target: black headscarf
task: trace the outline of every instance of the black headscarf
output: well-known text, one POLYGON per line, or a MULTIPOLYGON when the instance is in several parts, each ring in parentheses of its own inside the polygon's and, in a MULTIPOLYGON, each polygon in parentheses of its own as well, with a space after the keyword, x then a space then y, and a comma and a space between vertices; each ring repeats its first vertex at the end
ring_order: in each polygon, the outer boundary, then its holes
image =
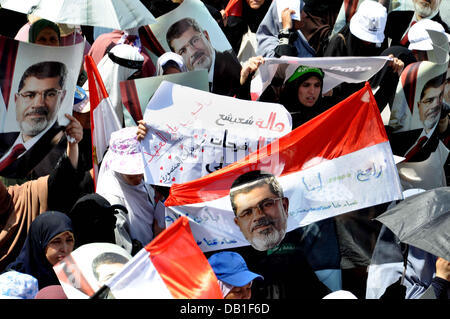
POLYGON ((68 214, 72 221, 74 230, 74 235, 76 239, 76 247, 95 242, 101 242, 116 243, 115 238, 116 213, 116 209, 120 209, 126 213, 128 212, 125 207, 121 205, 112 205, 102 196, 96 193, 92 193, 83 196, 77 201, 68 214))
POLYGON ((251 32, 256 32, 261 22, 265 16, 272 2, 271 0, 265 0, 261 7, 257 9, 253 9, 248 5, 247 1, 243 0, 243 7, 242 16, 244 20, 250 28, 251 32))
POLYGON ((71 220, 68 216, 60 212, 54 211, 47 211, 35 218, 31 224, 25 243, 17 259, 7 267, 6 271, 13 270, 28 274, 36 278, 39 284, 39 290, 50 285, 60 285, 59 281, 53 269, 53 267, 47 259, 45 253, 46 248, 51 239, 57 235, 66 231, 73 232, 71 220))
MULTIPOLYGON (((370 83, 371 87, 375 88, 380 86, 375 94, 375 98, 380 111, 381 113, 385 107, 389 103, 391 106, 395 95, 399 79, 399 75, 393 71, 393 70, 388 64, 384 64, 386 65, 370 79, 370 83)), ((397 58, 404 62, 404 66, 406 69, 406 66, 417 61, 412 52, 407 48, 400 46, 391 46, 382 52, 380 56, 389 56, 387 55, 392 54, 397 58)))
MULTIPOLYGON (((325 111, 327 108, 323 105, 322 100, 323 76, 320 76, 319 73, 311 71, 306 73, 291 81, 286 81, 280 97, 280 102, 291 114, 293 123, 292 128, 294 129, 298 127, 325 111), (321 88, 318 100, 316 102, 313 106, 309 107, 306 106, 301 103, 298 98, 298 89, 301 84, 313 76, 318 77, 321 81, 321 88)), ((310 70, 314 70, 313 68, 310 70)))
POLYGON ((256 32, 261 22, 265 16, 273 0, 265 0, 261 7, 257 9, 251 9, 246 0, 241 0, 242 6, 242 14, 238 16, 232 15, 229 16, 227 22, 227 26, 223 28, 223 30, 235 53, 237 54, 240 48, 243 36, 248 30, 249 27, 252 32, 256 32))

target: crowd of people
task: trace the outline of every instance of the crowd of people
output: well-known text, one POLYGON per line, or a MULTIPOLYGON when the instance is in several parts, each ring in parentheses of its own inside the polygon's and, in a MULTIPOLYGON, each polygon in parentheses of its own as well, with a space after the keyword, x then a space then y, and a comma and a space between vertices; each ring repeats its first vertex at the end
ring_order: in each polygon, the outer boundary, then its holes
MULTIPOLYGON (((25 72, 15 98, 17 111, 32 107, 34 113, 16 117, 22 132, 0 133, 0 298, 43 299, 60 299, 67 298, 52 267, 83 244, 102 242, 117 244, 133 256, 165 229, 164 201, 169 195, 170 187, 146 184, 140 143, 148 133, 148 125, 141 118, 133 127, 126 127, 120 85, 121 81, 207 69, 210 92, 251 101, 250 85, 253 77, 267 58, 294 57, 390 57, 383 68, 369 80, 381 115, 387 112, 397 119, 406 117, 406 107, 411 118, 420 120, 422 127, 408 126, 399 120, 384 122, 394 155, 405 158, 398 168, 403 190, 418 189, 425 191, 447 186, 449 180, 450 116, 450 94, 448 48, 445 70, 436 76, 421 78, 427 82, 417 99, 416 93, 423 63, 438 64, 432 39, 427 29, 443 34, 450 43, 449 21, 444 21, 439 11, 442 0, 410 0, 413 10, 393 10, 397 1, 375 0, 344 1, 299 0, 299 11, 277 5, 278 0, 201 0, 229 42, 231 50, 220 52, 212 46, 209 33, 192 18, 181 19, 170 27, 165 38, 172 52, 165 52, 146 26, 125 30, 59 24, 30 14, 16 30, 0 30, 17 40, 48 46, 66 46, 84 41, 84 56, 91 56, 102 78, 120 128, 112 133, 95 181, 92 151, 90 89, 84 63, 78 75, 72 114, 65 114, 70 123, 61 129, 55 121, 55 115, 65 94, 64 83, 67 71, 59 63, 35 65, 25 72), (334 29, 342 7, 346 12, 341 29, 334 29), (417 79, 414 87, 406 82, 415 65, 417 79), (405 92, 406 102, 398 99, 398 91, 405 92), (44 91, 35 90, 43 82, 47 87, 44 91), (36 141, 30 148, 26 141, 36 141)), ((226 299, 289 299, 300 298, 393 299, 420 298, 429 287, 437 299, 448 299, 450 295, 450 261, 412 246, 404 247, 390 230, 373 219, 397 203, 382 203, 376 206, 347 213, 292 230, 269 250, 247 246, 205 253, 226 299), (380 248, 387 243, 396 247, 411 269, 404 274, 401 267, 376 276, 368 271, 374 255, 383 262, 380 248), (394 280, 382 281, 384 274, 394 280), (404 287, 394 292, 394 285, 404 287)), ((327 92, 323 91, 325 72, 320 68, 301 65, 287 77, 282 66, 258 100, 282 104, 292 117, 292 129, 298 128, 364 87, 365 83, 342 83, 327 92)), ((140 0, 156 18, 175 10, 184 1, 170 0, 140 0)), ((265 211, 263 205, 276 205, 272 202, 256 205, 249 213, 265 211)), ((287 218, 288 204, 284 197, 282 202, 287 218)), ((250 195, 245 202, 254 202, 250 195)))

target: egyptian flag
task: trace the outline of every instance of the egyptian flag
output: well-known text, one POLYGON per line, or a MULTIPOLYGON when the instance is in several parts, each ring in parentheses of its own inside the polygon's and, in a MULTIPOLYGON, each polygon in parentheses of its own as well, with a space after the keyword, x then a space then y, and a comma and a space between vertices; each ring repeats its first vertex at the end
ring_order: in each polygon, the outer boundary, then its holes
POLYGON ((119 272, 114 275, 96 295, 99 296, 107 290, 117 299, 222 299, 223 296, 216 277, 205 256, 196 244, 191 232, 187 218, 180 218, 134 256, 119 272))
POLYGON ((86 56, 85 58, 86 70, 88 78, 90 110, 91 133, 92 141, 92 153, 94 176, 94 184, 96 185, 98 174, 98 168, 108 147, 111 133, 118 130, 122 127, 112 105, 102 79, 95 63, 91 56, 86 56))
POLYGON ((325 112, 261 149, 226 167, 203 177, 183 184, 173 184, 166 202, 166 224, 182 216, 188 217, 195 239, 203 252, 249 245, 235 222, 229 196, 230 187, 235 179, 242 174, 254 170, 259 170, 272 173, 277 179, 289 201, 287 224, 287 232, 299 227, 340 214, 403 198, 399 180, 392 152, 376 102, 368 82, 365 87, 325 112))

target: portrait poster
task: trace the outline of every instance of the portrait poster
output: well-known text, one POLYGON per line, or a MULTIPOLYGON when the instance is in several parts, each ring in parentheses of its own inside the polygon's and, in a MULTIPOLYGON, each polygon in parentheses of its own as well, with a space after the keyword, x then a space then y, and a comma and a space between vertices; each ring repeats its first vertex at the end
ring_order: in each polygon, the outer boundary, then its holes
POLYGON ((202 28, 207 31, 211 43, 216 50, 221 51, 231 50, 231 46, 226 37, 202 1, 198 0, 184 0, 178 7, 163 15, 157 18, 157 23, 150 25, 151 30, 165 50, 168 52, 172 51, 166 38, 167 31, 172 24, 184 18, 194 18, 202 28))
POLYGON ((367 83, 364 88, 315 118, 246 157, 219 170, 195 180, 180 184, 174 182, 166 202, 166 225, 172 223, 180 216, 185 216, 189 219, 192 231, 199 247, 205 252, 251 245, 257 250, 264 251, 274 248, 282 241, 286 233, 303 226, 338 215, 403 198, 395 162, 378 108, 370 87, 367 83), (263 172, 263 178, 258 177, 259 171, 263 172))
MULTIPOLYGON (((202 1, 198 0, 187 0, 182 2, 179 6, 166 14, 158 17, 158 23, 150 25, 151 30, 166 52, 173 52, 181 56, 188 71, 205 69, 208 73, 209 91, 219 94, 230 96, 235 96, 240 93, 240 77, 241 65, 227 38, 202 1)), ((154 61, 155 65, 158 61, 154 61)))
POLYGON ((236 161, 290 132, 292 128, 291 114, 280 104, 242 100, 199 90, 166 81, 163 81, 149 102, 145 111, 144 120, 149 128, 145 138, 142 142, 146 182, 155 185, 169 186, 173 183, 183 183, 211 173, 236 161))
POLYGON ((449 150, 440 139, 439 124, 444 103, 445 84, 448 67, 448 59, 445 63, 440 64, 428 61, 424 61, 413 63, 407 66, 401 75, 391 109, 391 113, 388 125, 389 138, 394 154, 406 158, 403 162, 397 165, 402 184, 405 189, 413 188, 430 189, 443 186, 447 186, 444 167, 449 154, 449 150))
POLYGON ((0 119, 0 172, 1 176, 22 178, 49 152, 52 146, 50 142, 69 122, 64 113, 72 114, 75 88, 80 71, 83 56, 84 42, 72 46, 52 47, 17 41, 0 36, 0 82, 1 86, 0 119), (23 151, 17 159, 5 161, 11 153, 14 145, 23 144, 23 151))
POLYGON ((206 70, 198 70, 194 71, 177 73, 150 77, 132 80, 122 81, 120 85, 122 101, 124 105, 124 116, 125 126, 136 126, 138 121, 143 119, 143 115, 150 99, 158 88, 162 81, 166 81, 200 90, 207 91, 209 90, 208 81, 208 76, 206 70))
POLYGON ((53 267, 59 281, 68 299, 87 299, 93 295, 116 273, 133 257, 120 246, 109 243, 91 243, 80 246, 53 267))

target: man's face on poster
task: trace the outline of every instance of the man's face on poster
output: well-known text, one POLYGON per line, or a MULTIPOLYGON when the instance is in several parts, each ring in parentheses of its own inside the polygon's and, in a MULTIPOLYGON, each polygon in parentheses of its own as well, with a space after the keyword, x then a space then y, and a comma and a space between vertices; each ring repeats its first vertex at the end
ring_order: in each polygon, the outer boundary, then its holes
POLYGON ((209 70, 212 64, 213 47, 211 45, 207 31, 199 32, 195 31, 191 26, 179 37, 172 40, 170 44, 174 51, 176 53, 183 57, 186 66, 189 71, 203 69, 209 70))
POLYGON ((444 91, 444 83, 440 87, 429 87, 424 90, 422 99, 418 103, 419 113, 420 119, 422 122, 427 133, 432 129, 439 120, 442 106, 444 91))
POLYGON ((97 278, 99 286, 103 285, 119 271, 123 268, 124 264, 122 263, 116 262, 114 263, 107 263, 99 264, 96 269, 96 272, 98 276, 97 278))
POLYGON ((413 0, 413 3, 415 11, 421 18, 426 18, 430 16, 434 13, 439 10, 439 5, 440 7, 441 0, 413 0))
POLYGON ((288 199, 284 197, 282 199, 272 192, 268 184, 260 184, 251 189, 250 191, 238 193, 234 196, 235 216, 235 222, 239 227, 244 236, 254 248, 260 251, 265 251, 278 245, 284 237, 286 232, 288 213, 288 199))
POLYGON ((16 111, 16 119, 24 136, 32 137, 37 135, 47 128, 53 122, 57 115, 61 102, 65 95, 65 91, 60 86, 60 77, 39 78, 31 76, 24 80, 24 87, 15 95, 16 111))

